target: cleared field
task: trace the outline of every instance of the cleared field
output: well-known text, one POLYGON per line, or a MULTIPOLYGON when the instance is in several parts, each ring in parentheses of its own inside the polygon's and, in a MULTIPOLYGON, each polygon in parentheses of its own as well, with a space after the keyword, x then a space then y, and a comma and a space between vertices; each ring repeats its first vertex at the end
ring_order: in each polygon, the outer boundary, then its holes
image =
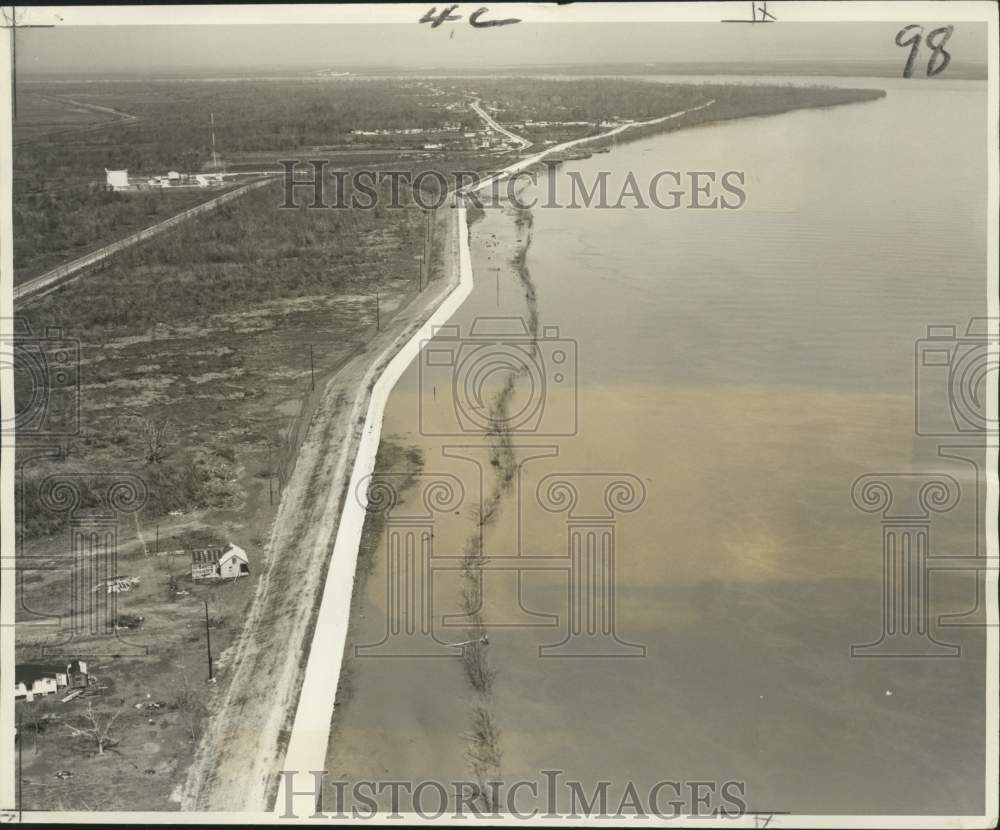
POLYGON ((111 113, 103 112, 76 102, 39 94, 30 94, 19 96, 16 126, 19 140, 25 141, 54 133, 64 133, 75 129, 92 127, 96 125, 117 120, 111 113))

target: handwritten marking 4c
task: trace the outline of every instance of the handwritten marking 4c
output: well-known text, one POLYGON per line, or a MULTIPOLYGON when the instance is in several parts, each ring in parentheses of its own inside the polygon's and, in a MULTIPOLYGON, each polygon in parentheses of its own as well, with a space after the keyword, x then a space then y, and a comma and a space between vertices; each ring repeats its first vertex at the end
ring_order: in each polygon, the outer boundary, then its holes
MULTIPOLYGON (((420 18, 419 23, 430 23, 431 28, 436 28, 445 22, 461 20, 462 15, 453 13, 459 6, 457 4, 442 8, 441 13, 434 6, 420 18)), ((470 25, 476 28, 483 28, 509 25, 521 22, 519 18, 511 18, 492 20, 483 20, 483 16, 489 12, 488 7, 480 7, 469 15, 468 21, 470 25)))

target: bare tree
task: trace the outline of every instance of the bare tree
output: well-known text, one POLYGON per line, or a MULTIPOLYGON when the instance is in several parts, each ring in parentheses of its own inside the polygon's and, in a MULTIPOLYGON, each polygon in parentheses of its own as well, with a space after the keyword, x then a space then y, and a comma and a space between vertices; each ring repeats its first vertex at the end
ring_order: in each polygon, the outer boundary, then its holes
POLYGON ((116 723, 125 712, 124 708, 110 714, 102 714, 94 710, 92 702, 88 702, 87 709, 78 715, 78 725, 64 723, 72 736, 84 738, 95 746, 99 754, 103 754, 104 750, 117 744, 118 740, 111 735, 116 723))
POLYGON ((170 420, 165 418, 157 418, 141 415, 135 412, 129 412, 116 419, 116 431, 120 432, 128 429, 136 434, 141 442, 143 447, 144 458, 147 463, 158 463, 166 457, 174 440, 175 434, 174 426, 170 420))
POLYGON ((18 732, 21 740, 23 741, 28 729, 32 732, 34 754, 38 754, 38 746, 41 734, 46 730, 52 717, 52 708, 46 705, 47 701, 43 700, 23 705, 20 711, 26 715, 26 721, 19 725, 18 732))
POLYGON ((141 430, 140 434, 145 448, 145 456, 147 463, 158 463, 164 459, 168 453, 174 437, 174 431, 172 423, 167 419, 142 418, 140 422, 141 430))

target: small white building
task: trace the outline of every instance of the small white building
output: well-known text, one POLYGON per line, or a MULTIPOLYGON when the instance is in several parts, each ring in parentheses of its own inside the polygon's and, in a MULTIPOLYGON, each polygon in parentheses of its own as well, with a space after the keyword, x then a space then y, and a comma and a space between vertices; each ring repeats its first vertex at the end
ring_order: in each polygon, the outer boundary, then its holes
POLYGON ((106 186, 112 190, 124 190, 129 189, 128 173, 127 169, 119 170, 110 170, 105 168, 106 178, 106 186))
POLYGON ((86 663, 81 660, 74 660, 68 664, 52 665, 25 664, 15 665, 15 700, 24 700, 30 703, 36 697, 56 694, 59 689, 68 686, 75 688, 88 688, 89 678, 86 663))
POLYGON ((216 578, 229 578, 236 579, 242 576, 250 574, 248 555, 245 550, 238 546, 231 543, 221 547, 214 547, 192 551, 192 579, 197 580, 216 578))
POLYGON ((196 174, 194 178, 199 187, 216 187, 223 184, 223 177, 219 174, 196 174))
POLYGON ((168 180, 172 182, 179 182, 181 179, 181 174, 176 171, 169 171, 167 175, 168 180))

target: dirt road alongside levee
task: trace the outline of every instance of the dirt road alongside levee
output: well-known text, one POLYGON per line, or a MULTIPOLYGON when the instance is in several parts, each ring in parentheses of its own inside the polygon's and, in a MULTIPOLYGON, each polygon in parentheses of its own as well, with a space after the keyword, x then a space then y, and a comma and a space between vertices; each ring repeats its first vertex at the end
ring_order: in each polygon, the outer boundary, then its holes
MULTIPOLYGON (((337 537, 337 550, 333 558, 346 574, 336 579, 329 578, 317 633, 321 635, 312 645, 316 660, 310 658, 283 768, 289 770, 323 770, 328 751, 329 732, 348 624, 355 562, 364 519, 364 510, 352 519, 357 525, 351 539, 337 537)), ((485 189, 495 180, 504 178, 537 163, 547 156, 577 145, 616 135, 633 127, 660 123, 712 105, 712 100, 698 107, 637 124, 627 124, 596 136, 573 140, 520 159, 465 191, 470 195, 485 189)), ((473 278, 466 227, 463 220, 459 250, 454 251, 451 262, 460 266, 462 288, 448 299, 452 310, 439 309, 442 323, 447 321, 472 289, 473 278)), ((373 470, 379 435, 375 431, 374 440, 367 447, 367 459, 359 460, 352 481, 359 482, 373 470)), ((386 399, 405 366, 391 376, 379 378, 379 384, 385 384, 386 399)), ((383 419, 385 399, 376 413, 369 413, 369 420, 376 420, 379 428, 383 419)), ((285 809, 286 797, 282 792, 275 808, 279 816, 285 809)), ((464 215, 464 208, 454 212, 464 215)))
POLYGON ((489 127, 496 130, 504 135, 511 140, 520 145, 520 149, 525 150, 531 147, 533 143, 527 139, 514 133, 501 125, 481 107, 479 101, 473 101, 471 107, 489 127))
MULTIPOLYGON (((179 798, 183 810, 264 811, 273 801, 290 727, 297 702, 324 586, 354 464, 360 445, 373 386, 395 355, 414 335, 457 284, 457 257, 447 255, 456 238, 456 226, 449 220, 445 245, 445 278, 434 281, 414 302, 397 312, 389 327, 348 363, 327 384, 317 410, 310 423, 271 532, 268 558, 241 636, 222 659, 230 669, 227 687, 217 704, 179 798)), ((323 652, 324 659, 333 659, 333 652, 323 652)), ((457 211, 449 211, 450 218, 457 220, 457 211)))

